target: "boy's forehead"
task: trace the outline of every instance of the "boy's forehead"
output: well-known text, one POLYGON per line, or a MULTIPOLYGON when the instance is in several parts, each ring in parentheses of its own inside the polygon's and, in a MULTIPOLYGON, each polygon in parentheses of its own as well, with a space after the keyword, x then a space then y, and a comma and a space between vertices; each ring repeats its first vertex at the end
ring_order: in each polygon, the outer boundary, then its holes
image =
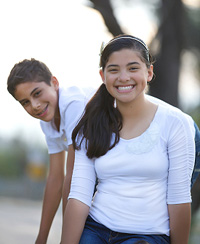
POLYGON ((19 88, 20 87, 26 86, 27 87, 39 86, 43 86, 47 85, 45 81, 31 80, 27 80, 25 81, 20 83, 15 86, 19 88))
POLYGON ((39 88, 49 86, 43 81, 40 82, 36 81, 28 81, 21 83, 17 85, 16 84, 15 91, 15 97, 19 95, 27 95, 25 94, 30 95, 35 89, 39 88))

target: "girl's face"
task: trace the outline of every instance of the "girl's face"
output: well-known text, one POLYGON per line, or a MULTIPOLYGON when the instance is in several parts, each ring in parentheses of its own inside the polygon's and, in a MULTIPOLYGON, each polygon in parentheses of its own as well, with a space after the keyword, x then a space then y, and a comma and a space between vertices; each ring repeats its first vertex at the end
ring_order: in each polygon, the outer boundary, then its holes
POLYGON ((50 86, 44 82, 28 82, 22 83, 16 86, 15 97, 29 114, 33 117, 47 122, 51 121, 54 118, 59 117, 58 102, 58 94, 59 84, 56 78, 52 76, 51 82, 51 86, 50 86))
POLYGON ((100 70, 100 74, 102 79, 105 84, 108 91, 116 100, 117 104, 122 103, 130 103, 134 101, 139 97, 144 96, 146 85, 147 87, 147 82, 152 80, 153 75, 153 67, 151 64, 150 68, 147 68, 146 64, 141 60, 139 52, 135 51, 131 49, 121 49, 120 51, 116 51, 111 54, 105 67, 104 71, 100 70))

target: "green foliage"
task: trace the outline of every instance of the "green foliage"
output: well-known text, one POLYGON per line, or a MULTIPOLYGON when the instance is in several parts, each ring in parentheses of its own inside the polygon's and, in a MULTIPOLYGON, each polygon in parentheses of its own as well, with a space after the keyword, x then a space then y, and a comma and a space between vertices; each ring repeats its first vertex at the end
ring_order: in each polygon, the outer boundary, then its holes
POLYGON ((1 150, 0 153, 0 176, 3 177, 20 177, 18 176, 22 175, 23 171, 18 163, 19 162, 19 158, 15 151, 7 150, 1 150))
POLYGON ((28 143, 18 135, 17 136, 9 140, 8 140, 4 138, 0 138, 0 177, 3 178, 17 178, 22 177, 25 173, 27 176, 27 171, 30 167, 30 162, 34 163, 36 158, 32 156, 35 155, 37 156, 36 162, 38 158, 39 157, 44 163, 43 167, 46 169, 47 167, 47 163, 48 159, 47 158, 48 154, 46 150, 46 148, 44 148, 38 145, 32 144, 28 142, 28 143))
POLYGON ((25 142, 19 139, 13 138, 9 140, 1 139, 0 142, 0 177, 13 178, 19 177, 23 175, 27 161, 27 146, 25 142))

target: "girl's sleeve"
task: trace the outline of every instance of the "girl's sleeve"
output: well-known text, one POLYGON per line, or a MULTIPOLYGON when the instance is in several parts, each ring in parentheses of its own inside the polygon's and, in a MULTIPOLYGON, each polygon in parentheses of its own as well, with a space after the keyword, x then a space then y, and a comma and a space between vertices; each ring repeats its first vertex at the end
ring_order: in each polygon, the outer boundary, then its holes
POLYGON ((191 122, 186 117, 179 114, 180 115, 170 119, 168 131, 169 136, 168 139, 168 146, 169 168, 168 180, 167 203, 170 204, 178 204, 191 202, 191 191, 190 193, 191 185, 191 178, 193 170, 195 158, 195 133, 194 128, 191 127, 191 122))
POLYGON ((70 193, 68 199, 72 198, 78 200, 82 202, 90 207, 91 206, 92 198, 93 197, 96 180, 96 174, 94 164, 94 160, 89 159, 86 155, 85 150, 81 149, 83 150, 76 150, 75 153, 75 159, 73 173, 72 177, 70 193))

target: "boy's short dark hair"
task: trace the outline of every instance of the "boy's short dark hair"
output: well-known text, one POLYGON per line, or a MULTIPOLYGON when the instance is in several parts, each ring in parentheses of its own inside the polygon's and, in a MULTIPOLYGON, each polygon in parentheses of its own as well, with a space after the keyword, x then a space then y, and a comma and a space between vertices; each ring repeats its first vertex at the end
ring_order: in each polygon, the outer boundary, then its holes
POLYGON ((44 82, 49 85, 51 80, 52 74, 49 69, 44 63, 33 58, 29 59, 24 59, 24 60, 20 62, 15 64, 11 71, 7 80, 7 89, 10 94, 14 97, 15 90, 17 85, 22 83, 29 82, 44 82))

